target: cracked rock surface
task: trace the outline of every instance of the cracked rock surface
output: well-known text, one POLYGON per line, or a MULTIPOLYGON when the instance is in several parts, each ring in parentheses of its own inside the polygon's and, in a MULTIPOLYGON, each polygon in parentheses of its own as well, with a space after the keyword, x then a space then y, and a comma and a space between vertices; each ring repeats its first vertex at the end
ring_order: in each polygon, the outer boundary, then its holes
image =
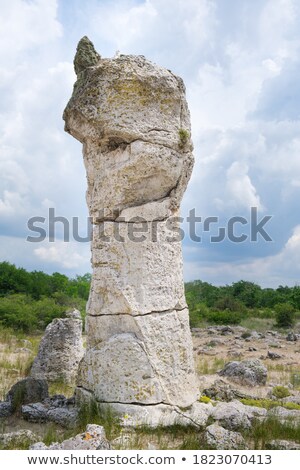
POLYGON ((79 43, 74 61, 77 77, 72 96, 64 112, 65 130, 82 143, 84 160, 87 176, 87 202, 93 226, 92 258, 93 274, 90 295, 87 307, 87 349, 79 371, 78 388, 92 395, 98 402, 127 407, 139 405, 189 407, 197 400, 198 388, 194 368, 191 336, 184 293, 179 215, 179 207, 193 168, 192 143, 190 137, 190 118, 185 96, 185 88, 182 80, 171 72, 150 62, 142 56, 124 55, 111 59, 101 58, 86 36, 79 43))
POLYGON ((34 361, 30 372, 30 376, 39 379, 45 379, 49 382, 62 381, 71 386, 75 385, 79 365, 84 353, 82 338, 82 322, 79 311, 75 309, 67 314, 67 318, 56 318, 48 325, 40 344, 38 353, 34 361))

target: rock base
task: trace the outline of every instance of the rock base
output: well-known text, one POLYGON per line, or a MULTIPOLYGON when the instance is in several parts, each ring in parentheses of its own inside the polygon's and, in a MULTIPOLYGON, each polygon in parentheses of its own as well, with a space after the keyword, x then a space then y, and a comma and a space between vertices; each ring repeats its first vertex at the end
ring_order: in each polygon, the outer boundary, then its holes
MULTIPOLYGON (((190 407, 184 409, 175 406, 163 404, 148 405, 113 403, 104 403, 96 402, 101 411, 111 411, 120 418, 121 425, 125 427, 135 427, 147 426, 152 428, 172 426, 178 424, 186 426, 192 426, 200 428, 205 426, 212 411, 212 405, 198 402, 193 403, 190 407)), ((83 404, 90 404, 95 402, 93 393, 78 387, 76 390, 76 403, 79 408, 83 404)))

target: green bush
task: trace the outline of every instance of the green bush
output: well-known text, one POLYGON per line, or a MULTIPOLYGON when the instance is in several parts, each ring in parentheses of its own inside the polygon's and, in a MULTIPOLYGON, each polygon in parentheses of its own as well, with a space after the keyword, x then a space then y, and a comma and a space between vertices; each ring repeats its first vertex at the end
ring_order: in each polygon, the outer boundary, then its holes
POLYGON ((251 337, 251 333, 248 331, 243 333, 242 332, 241 338, 246 339, 250 338, 251 337))
POLYGON ((273 310, 275 309, 268 308, 264 308, 258 309, 256 308, 251 310, 251 316, 252 316, 256 318, 270 319, 275 318, 276 314, 277 313, 273 310))
POLYGON ((203 395, 199 398, 199 402, 207 404, 211 403, 211 398, 207 396, 203 395))
POLYGON ((282 386, 274 386, 272 390, 272 394, 278 399, 282 399, 287 397, 290 396, 290 392, 289 391, 286 387, 282 386))
POLYGON ((246 310, 245 305, 241 302, 229 296, 224 296, 226 297, 222 297, 215 302, 214 307, 215 309, 223 311, 228 310, 232 312, 245 312, 246 310))
POLYGON ((262 408, 271 409, 280 406, 290 410, 300 410, 300 405, 292 402, 283 403, 283 402, 276 400, 269 399, 265 398, 260 399, 248 398, 250 399, 245 398, 247 399, 241 399, 240 401, 245 405, 254 406, 262 408))
POLYGON ((31 333, 38 330, 44 330, 49 323, 55 318, 59 318, 63 317, 71 302, 73 308, 84 309, 85 302, 81 299, 68 299, 67 306, 56 302, 56 298, 46 297, 37 300, 33 299, 31 296, 23 294, 12 294, 4 297, 0 297, 0 325, 6 328, 11 328, 15 330, 20 330, 26 333, 31 333))
POLYGON ((38 328, 38 319, 36 313, 32 307, 34 303, 30 297, 24 294, 14 294, 6 297, 0 298, 0 324, 6 327, 10 328, 17 329, 27 332, 34 330, 38 328))
POLYGON ((294 323, 295 317, 295 309, 293 305, 289 303, 280 303, 282 304, 278 304, 275 306, 276 316, 277 325, 278 327, 287 328, 292 327, 294 323))
POLYGON ((182 148, 185 146, 189 139, 190 135, 188 131, 184 129, 180 128, 178 132, 179 136, 179 147, 182 148))
POLYGON ((190 309, 190 326, 193 328, 199 326, 207 317, 209 313, 209 308, 203 303, 199 303, 194 305, 194 307, 190 309))
POLYGON ((207 316, 207 320, 213 323, 224 325, 235 325, 240 323, 242 319, 242 314, 238 312, 226 311, 219 311, 215 312, 209 312, 207 316))

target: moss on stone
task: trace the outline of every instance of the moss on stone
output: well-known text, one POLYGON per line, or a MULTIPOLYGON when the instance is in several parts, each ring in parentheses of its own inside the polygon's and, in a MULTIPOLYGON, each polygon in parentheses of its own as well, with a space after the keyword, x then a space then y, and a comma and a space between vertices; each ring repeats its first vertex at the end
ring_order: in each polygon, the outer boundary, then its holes
POLYGON ((74 60, 74 68, 77 75, 83 71, 88 67, 94 66, 100 61, 101 57, 96 51, 93 44, 86 35, 79 42, 77 46, 77 51, 74 60))

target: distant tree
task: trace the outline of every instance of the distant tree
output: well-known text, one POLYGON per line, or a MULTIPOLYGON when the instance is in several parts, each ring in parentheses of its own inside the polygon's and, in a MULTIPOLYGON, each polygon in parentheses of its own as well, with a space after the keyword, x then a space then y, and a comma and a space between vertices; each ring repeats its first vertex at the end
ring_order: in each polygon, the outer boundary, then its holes
POLYGON ((60 292, 66 292, 68 285, 70 281, 68 277, 67 276, 57 272, 56 272, 51 275, 51 276, 49 280, 50 282, 51 293, 60 292))
POLYGON ((227 310, 233 312, 244 312, 246 309, 244 304, 238 300, 233 298, 233 297, 228 296, 224 296, 217 300, 214 306, 217 310, 223 311, 227 310))
POLYGON ((242 280, 232 284, 232 292, 233 296, 237 298, 244 303, 246 307, 252 308, 259 307, 261 302, 261 287, 254 283, 242 280))
POLYGON ((50 279, 50 275, 47 274, 41 271, 34 271, 30 273, 29 273, 31 281, 30 291, 29 289, 28 293, 30 293, 34 299, 38 300, 39 299, 43 296, 50 296, 51 294, 50 279))
POLYGON ((16 266, 7 262, 2 262, 0 265, 0 295, 4 295, 10 293, 14 293, 21 292, 25 293, 29 291, 31 286, 30 275, 25 269, 21 268, 16 268, 16 266))
POLYGON ((275 307, 277 324, 279 327, 288 328, 293 326, 295 318, 295 310, 294 306, 289 303, 280 303, 282 304, 277 304, 275 307))

